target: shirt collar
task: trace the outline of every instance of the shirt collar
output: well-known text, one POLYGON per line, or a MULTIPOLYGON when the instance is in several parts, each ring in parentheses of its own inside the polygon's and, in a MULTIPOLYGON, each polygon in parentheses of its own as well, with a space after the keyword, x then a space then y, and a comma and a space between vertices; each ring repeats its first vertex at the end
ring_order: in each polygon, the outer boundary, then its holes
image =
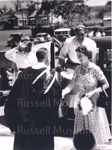
POLYGON ((47 68, 49 67, 47 66, 42 62, 38 62, 37 64, 32 66, 33 69, 37 69, 44 68, 44 67, 47 68))

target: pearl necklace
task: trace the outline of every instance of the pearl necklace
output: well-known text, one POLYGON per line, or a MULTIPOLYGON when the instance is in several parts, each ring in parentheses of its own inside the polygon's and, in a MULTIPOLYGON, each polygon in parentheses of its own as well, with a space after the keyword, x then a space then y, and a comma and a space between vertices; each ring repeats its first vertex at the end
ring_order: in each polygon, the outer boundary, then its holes
POLYGON ((86 66, 82 65, 82 68, 85 72, 88 68, 88 63, 86 66))
POLYGON ((88 67, 86 67, 82 66, 82 69, 86 71, 88 67))

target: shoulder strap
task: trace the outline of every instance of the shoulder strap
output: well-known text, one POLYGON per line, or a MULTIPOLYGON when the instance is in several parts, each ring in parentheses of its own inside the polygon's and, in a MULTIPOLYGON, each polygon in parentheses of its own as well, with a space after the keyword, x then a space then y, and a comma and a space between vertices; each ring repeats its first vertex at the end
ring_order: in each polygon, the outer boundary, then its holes
POLYGON ((44 93, 45 94, 49 91, 53 84, 56 78, 57 74, 57 73, 56 71, 52 80, 48 86, 44 93))
POLYGON ((36 84, 34 83, 44 74, 49 70, 47 69, 44 70, 44 71, 40 73, 32 83, 32 84, 36 84))
POLYGON ((108 95, 105 89, 102 88, 102 89, 105 94, 107 98, 108 96, 108 95))

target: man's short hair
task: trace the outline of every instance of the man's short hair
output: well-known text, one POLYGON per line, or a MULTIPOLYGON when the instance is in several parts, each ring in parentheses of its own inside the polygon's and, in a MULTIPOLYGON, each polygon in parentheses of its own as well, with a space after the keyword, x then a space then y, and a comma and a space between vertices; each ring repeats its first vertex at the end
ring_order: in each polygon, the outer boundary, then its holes
POLYGON ((92 149, 95 145, 95 139, 92 133, 88 130, 83 130, 79 132, 75 135, 74 136, 73 142, 76 149, 79 150, 88 150, 92 149))
POLYGON ((45 48, 44 47, 40 48, 38 51, 37 49, 36 56, 38 60, 38 61, 42 61, 44 59, 48 57, 49 51, 45 48))

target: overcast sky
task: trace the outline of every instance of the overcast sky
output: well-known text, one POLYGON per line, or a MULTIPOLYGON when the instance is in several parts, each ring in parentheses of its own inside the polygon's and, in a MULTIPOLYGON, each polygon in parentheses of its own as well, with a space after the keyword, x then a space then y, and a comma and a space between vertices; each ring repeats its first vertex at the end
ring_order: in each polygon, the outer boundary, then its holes
MULTIPOLYGON (((106 4, 108 0, 87 0, 86 3, 87 5, 92 6, 96 6, 105 5, 106 4)), ((6 6, 10 8, 13 7, 13 5, 12 1, 17 1, 15 0, 0 0, 0 7, 1 7, 8 5, 6 6)), ((36 1, 43 1, 41 0, 33 0, 36 1)))
POLYGON ((104 5, 110 0, 87 0, 86 3, 87 5, 92 6, 97 6, 104 5))

